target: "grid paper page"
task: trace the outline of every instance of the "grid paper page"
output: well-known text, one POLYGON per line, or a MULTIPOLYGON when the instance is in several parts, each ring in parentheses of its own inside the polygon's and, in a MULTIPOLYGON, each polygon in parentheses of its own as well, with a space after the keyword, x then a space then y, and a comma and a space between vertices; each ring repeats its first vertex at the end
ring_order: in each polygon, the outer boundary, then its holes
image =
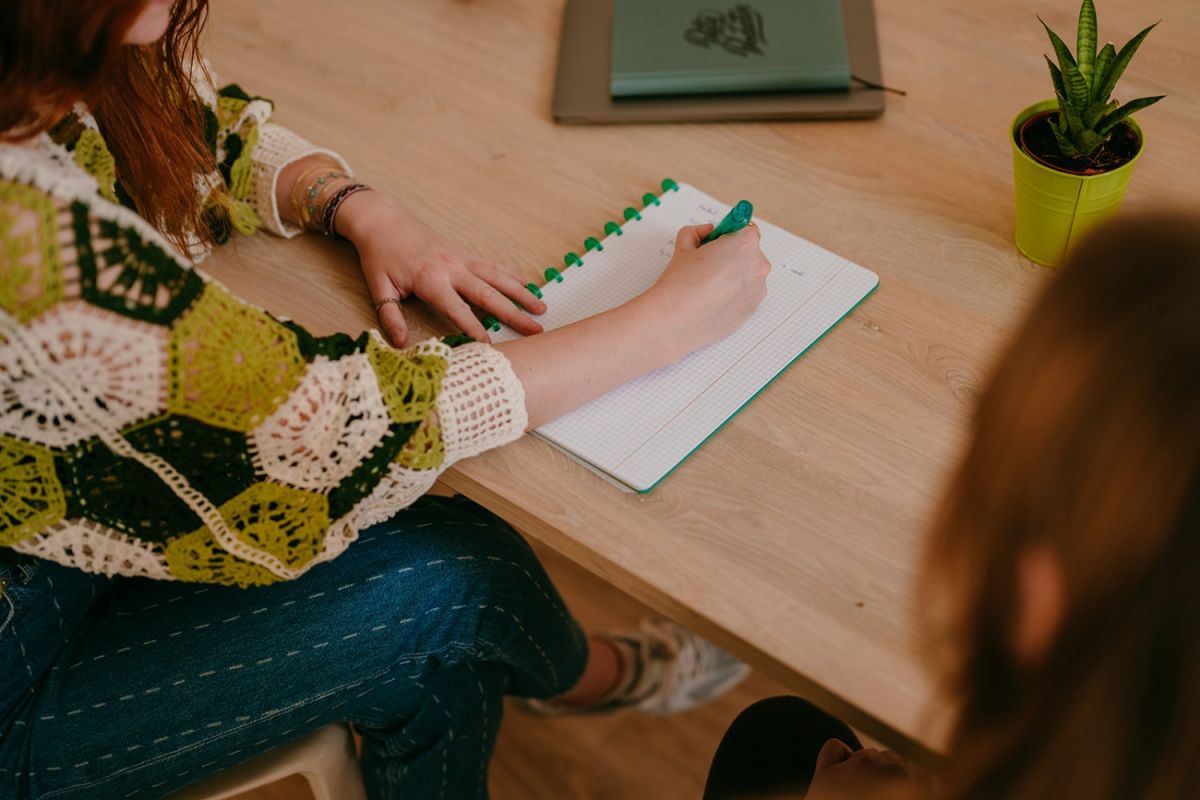
MULTIPOLYGON (((756 220, 762 232, 762 249, 772 264, 766 299, 740 330, 671 366, 643 376, 538 429, 537 434, 638 491, 647 491, 875 288, 879 281, 873 273, 763 220, 756 220)), ((548 311, 538 319, 548 331, 617 306, 650 288, 673 255, 675 235, 681 226, 719 220, 731 208, 687 184, 664 193, 658 205, 643 209, 642 219, 625 222, 620 235, 612 234, 601 242, 605 250, 586 253, 582 265, 562 270, 562 282, 551 282, 542 288, 548 311)), ((491 338, 500 342, 520 336, 506 326, 491 338)))

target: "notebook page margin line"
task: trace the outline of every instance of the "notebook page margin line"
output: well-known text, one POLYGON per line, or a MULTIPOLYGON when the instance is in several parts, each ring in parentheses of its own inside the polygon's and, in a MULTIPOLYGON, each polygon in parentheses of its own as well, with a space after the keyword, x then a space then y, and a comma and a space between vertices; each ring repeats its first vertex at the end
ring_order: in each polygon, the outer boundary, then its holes
POLYGON ((648 493, 660 484, 702 447, 780 376, 860 307, 879 287, 878 276, 873 272, 860 267, 865 272, 869 272, 874 279, 873 283, 850 308, 813 341, 760 386, 757 390, 710 431, 704 438, 676 460, 674 464, 660 474, 650 484, 628 477, 614 477, 622 483, 631 486, 639 493, 648 493))
POLYGON ((725 379, 727 375, 748 358, 758 352, 760 347, 768 340, 770 336, 788 323, 798 314, 807 308, 814 298, 818 297, 845 269, 851 262, 843 258, 843 262, 810 297, 806 302, 796 308, 792 312, 782 319, 768 332, 763 336, 759 343, 733 362, 686 405, 646 438, 644 442, 613 467, 615 471, 645 448, 651 440, 704 398, 705 394, 713 387, 725 379))

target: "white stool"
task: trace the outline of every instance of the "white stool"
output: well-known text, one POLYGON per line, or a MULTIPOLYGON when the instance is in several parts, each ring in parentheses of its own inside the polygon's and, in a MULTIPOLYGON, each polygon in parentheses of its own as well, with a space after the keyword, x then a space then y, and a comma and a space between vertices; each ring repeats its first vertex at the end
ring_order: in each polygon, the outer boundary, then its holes
POLYGON ((170 800, 224 800, 297 774, 302 775, 309 784, 314 800, 365 800, 365 792, 352 737, 346 725, 337 724, 327 726, 301 739, 262 754, 213 777, 169 796, 170 800))

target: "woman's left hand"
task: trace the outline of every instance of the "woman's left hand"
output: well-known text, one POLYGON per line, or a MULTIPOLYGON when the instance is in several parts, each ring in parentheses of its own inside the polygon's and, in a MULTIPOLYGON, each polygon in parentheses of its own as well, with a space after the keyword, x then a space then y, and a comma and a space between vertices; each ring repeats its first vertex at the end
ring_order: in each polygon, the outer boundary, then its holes
POLYGON ((361 191, 346 199, 337 216, 338 232, 356 244, 365 280, 383 332, 393 346, 402 346, 408 338, 408 327, 397 299, 415 296, 425 301, 466 334, 484 343, 491 340, 473 311, 472 306, 526 335, 540 333, 544 329, 524 312, 543 313, 547 308, 518 278, 492 261, 467 253, 428 228, 385 195, 374 191, 361 191))

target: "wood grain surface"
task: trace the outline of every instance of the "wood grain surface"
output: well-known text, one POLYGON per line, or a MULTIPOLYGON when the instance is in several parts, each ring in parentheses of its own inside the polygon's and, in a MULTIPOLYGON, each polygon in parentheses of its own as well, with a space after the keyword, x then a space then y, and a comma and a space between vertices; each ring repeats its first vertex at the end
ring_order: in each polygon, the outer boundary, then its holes
MULTIPOLYGON (((1051 271, 1021 259, 1010 240, 1014 211, 1008 127, 1017 111, 1050 93, 1038 12, 1064 36, 1073 29, 1077 3, 1024 0, 990 3, 878 1, 884 80, 909 92, 873 121, 587 127, 556 127, 549 112, 562 0, 260 0, 216 3, 208 51, 221 77, 276 100, 277 120, 348 157, 363 179, 400 197, 431 226, 532 279, 668 175, 728 201, 749 196, 761 216, 879 273, 881 288, 650 495, 622 494, 531 437, 454 467, 444 481, 495 510, 549 546, 664 613, 692 625, 781 682, 910 754, 944 741, 946 713, 920 654, 920 612, 913 600, 925 531, 991 360, 1051 271)), ((1161 18, 1118 88, 1120 98, 1166 93, 1167 99, 1138 116, 1149 141, 1126 198, 1126 211, 1197 204, 1200 188, 1200 17, 1193 0, 1104 0, 1099 7, 1100 36, 1122 43, 1145 24, 1161 18)), ((262 235, 217 253, 205 269, 248 299, 324 333, 375 325, 351 247, 308 236, 287 244, 262 235)), ((414 301, 405 312, 430 324, 414 301)))

